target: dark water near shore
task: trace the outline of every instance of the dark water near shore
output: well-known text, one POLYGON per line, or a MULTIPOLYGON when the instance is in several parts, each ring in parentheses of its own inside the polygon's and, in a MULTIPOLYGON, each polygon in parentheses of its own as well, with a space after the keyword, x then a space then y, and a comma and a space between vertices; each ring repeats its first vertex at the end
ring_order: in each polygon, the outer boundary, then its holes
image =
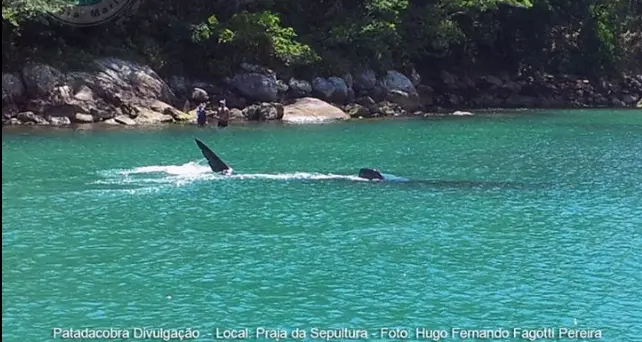
POLYGON ((3 341, 51 341, 53 328, 111 328, 118 329, 151 328, 198 329, 201 341, 210 341, 214 328, 258 328, 305 329, 309 335, 312 329, 367 328, 371 340, 379 340, 380 327, 409 328, 411 340, 416 328, 447 329, 447 341, 457 341, 450 329, 508 329, 512 336, 512 328, 601 329, 604 341, 637 341, 642 332, 642 112, 589 110, 487 114, 473 118, 355 122, 315 126, 247 125, 218 130, 186 127, 146 130, 74 130, 2 129, 2 298, 3 341), (205 142, 235 169, 236 176, 225 178, 211 174, 194 143, 195 136, 205 142), (360 167, 371 167, 418 182, 372 184, 353 177, 360 167))

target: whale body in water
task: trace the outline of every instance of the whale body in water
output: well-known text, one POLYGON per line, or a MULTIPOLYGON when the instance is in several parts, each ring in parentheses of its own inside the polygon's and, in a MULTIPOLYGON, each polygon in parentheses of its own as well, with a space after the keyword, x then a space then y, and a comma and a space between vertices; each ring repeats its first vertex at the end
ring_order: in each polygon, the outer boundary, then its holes
POLYGON ((378 181, 387 181, 406 182, 411 180, 406 178, 400 177, 390 174, 382 173, 377 169, 365 168, 361 168, 358 173, 358 177, 369 180, 378 181))
MULTIPOLYGON (((415 184, 416 185, 445 186, 449 187, 456 186, 470 188, 486 187, 495 188, 522 188, 526 186, 525 184, 510 182, 469 181, 465 181, 457 180, 453 181, 443 180, 413 180, 397 176, 391 174, 383 173, 377 169, 369 168, 360 168, 357 175, 359 178, 375 182, 415 184)), ((199 140, 195 139, 197 145, 206 159, 213 172, 225 175, 232 175, 233 169, 214 153, 209 147, 199 140)))
MULTIPOLYGON (((206 159, 213 172, 229 175, 232 173, 232 169, 205 144, 201 140, 195 139, 197 145, 206 159)), ((358 177, 369 180, 382 181, 407 181, 407 179, 383 173, 376 169, 366 168, 361 168, 358 173, 358 177)))

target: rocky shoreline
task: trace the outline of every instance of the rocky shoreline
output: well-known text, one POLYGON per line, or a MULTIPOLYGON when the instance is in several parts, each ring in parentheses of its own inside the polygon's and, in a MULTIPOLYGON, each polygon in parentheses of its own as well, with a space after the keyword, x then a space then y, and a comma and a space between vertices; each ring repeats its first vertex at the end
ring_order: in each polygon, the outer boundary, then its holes
POLYGON ((480 108, 642 108, 642 75, 625 75, 616 80, 601 79, 596 81, 569 75, 558 76, 546 75, 511 78, 507 76, 483 75, 474 77, 455 75, 444 71, 434 79, 423 79, 414 69, 408 76, 391 69, 381 76, 370 70, 362 70, 341 76, 319 77, 307 80, 293 78, 281 79, 275 72, 259 66, 242 64, 234 77, 215 82, 191 79, 178 75, 162 78, 148 66, 122 59, 108 57, 94 60, 86 70, 64 72, 47 64, 32 64, 24 66, 20 72, 2 73, 2 125, 39 125, 62 126, 92 123, 129 126, 195 122, 194 109, 199 102, 226 99, 231 112, 231 121, 281 121, 287 123, 319 123, 356 118, 413 116, 426 116, 445 111, 454 115, 470 115, 465 110, 480 108))

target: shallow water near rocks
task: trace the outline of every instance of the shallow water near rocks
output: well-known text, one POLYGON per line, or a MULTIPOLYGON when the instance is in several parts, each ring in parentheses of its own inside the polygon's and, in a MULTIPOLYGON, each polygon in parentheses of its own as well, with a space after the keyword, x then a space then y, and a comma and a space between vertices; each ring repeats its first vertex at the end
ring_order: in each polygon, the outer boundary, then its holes
POLYGON ((201 341, 211 341, 213 328, 251 328, 313 329, 366 328, 377 341, 380 327, 399 327, 432 329, 567 328, 601 329, 604 341, 633 341, 642 335, 642 172, 642 112, 587 110, 485 114, 478 117, 383 121, 360 121, 317 126, 247 125, 224 129, 187 127, 147 130, 98 131, 13 129, 3 131, 2 158, 2 251, 3 341, 51 341, 53 328, 154 328, 199 329, 201 341), (236 170, 234 177, 212 175, 192 139, 204 141, 236 170), (364 182, 355 177, 360 167, 371 167, 410 181, 385 183, 364 182))

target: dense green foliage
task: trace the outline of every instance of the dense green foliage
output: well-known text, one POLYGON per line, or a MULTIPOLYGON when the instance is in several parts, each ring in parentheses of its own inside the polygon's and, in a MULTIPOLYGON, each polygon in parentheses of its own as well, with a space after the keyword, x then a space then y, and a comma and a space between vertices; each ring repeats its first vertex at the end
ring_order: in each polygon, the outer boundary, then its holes
POLYGON ((413 65, 425 74, 447 69, 465 72, 505 72, 544 71, 552 73, 572 73, 594 76, 632 69, 640 64, 642 47, 642 4, 635 0, 332 0, 248 0, 226 1, 204 0, 170 0, 144 1, 134 16, 96 27, 83 28, 60 25, 51 20, 45 24, 46 13, 60 8, 65 0, 3 0, 3 68, 31 59, 51 59, 54 55, 68 62, 99 54, 138 55, 163 72, 221 75, 229 74, 241 62, 255 63, 282 70, 304 72, 340 73, 365 66, 380 70, 392 67, 406 69, 413 65))

